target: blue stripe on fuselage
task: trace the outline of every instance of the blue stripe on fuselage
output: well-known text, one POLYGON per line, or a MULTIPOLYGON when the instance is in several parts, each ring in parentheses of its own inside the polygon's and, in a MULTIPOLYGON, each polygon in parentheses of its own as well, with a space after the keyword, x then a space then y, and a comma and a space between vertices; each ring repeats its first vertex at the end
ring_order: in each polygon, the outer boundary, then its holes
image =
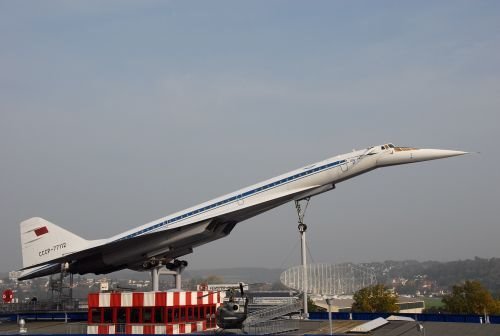
POLYGON ((311 168, 307 170, 270 183, 242 193, 214 203, 186 213, 167 220, 143 229, 116 240, 114 241, 118 241, 135 237, 174 223, 178 221, 219 207, 235 201, 239 201, 259 193, 270 190, 276 187, 281 186, 300 179, 306 176, 310 176, 322 171, 333 168, 348 161, 345 160, 341 160, 333 162, 320 166, 311 168))

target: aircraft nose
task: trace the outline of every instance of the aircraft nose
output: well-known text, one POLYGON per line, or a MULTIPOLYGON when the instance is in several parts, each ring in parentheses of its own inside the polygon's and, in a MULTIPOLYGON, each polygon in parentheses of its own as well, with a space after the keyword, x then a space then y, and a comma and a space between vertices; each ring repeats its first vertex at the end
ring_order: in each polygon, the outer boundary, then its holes
POLYGON ((420 150, 411 151, 412 158, 416 161, 423 161, 430 160, 439 159, 457 156, 468 154, 468 152, 452 150, 436 149, 418 149, 420 150))
POLYGON ((403 147, 395 147, 394 150, 387 154, 382 156, 377 159, 377 166, 380 167, 404 164, 424 161, 440 159, 468 154, 468 152, 451 150, 437 149, 422 149, 403 147))

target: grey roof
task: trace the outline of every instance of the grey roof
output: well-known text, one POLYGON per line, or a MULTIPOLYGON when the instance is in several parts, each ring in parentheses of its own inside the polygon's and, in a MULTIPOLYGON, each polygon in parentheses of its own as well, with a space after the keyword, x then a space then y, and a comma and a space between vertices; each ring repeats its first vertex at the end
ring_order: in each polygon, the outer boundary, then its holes
POLYGON ((496 336, 500 335, 500 324, 487 324, 465 323, 435 322, 415 322, 391 321, 390 323, 372 332, 370 335, 379 336, 462 336, 496 336), (417 324, 421 324, 425 331, 420 332, 417 328, 417 324))

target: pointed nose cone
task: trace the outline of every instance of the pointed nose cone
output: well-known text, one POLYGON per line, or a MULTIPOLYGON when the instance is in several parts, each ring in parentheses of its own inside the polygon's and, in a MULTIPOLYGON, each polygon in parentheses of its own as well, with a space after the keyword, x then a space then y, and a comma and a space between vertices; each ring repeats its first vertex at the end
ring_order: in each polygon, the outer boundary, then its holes
POLYGON ((413 158, 415 162, 431 160, 439 159, 457 156, 468 154, 468 152, 451 150, 433 149, 418 149, 420 150, 411 151, 412 153, 410 154, 413 158))
POLYGON ((394 150, 383 154, 380 158, 377 159, 377 167, 380 167, 396 165, 433 160, 440 159, 468 154, 468 152, 451 150, 433 149, 419 149, 409 148, 403 149, 396 147, 394 150))

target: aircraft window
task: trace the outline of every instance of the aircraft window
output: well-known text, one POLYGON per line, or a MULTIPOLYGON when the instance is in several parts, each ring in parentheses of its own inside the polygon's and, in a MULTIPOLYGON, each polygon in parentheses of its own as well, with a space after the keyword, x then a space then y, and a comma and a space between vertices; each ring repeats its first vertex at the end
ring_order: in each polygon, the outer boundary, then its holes
POLYGON ((388 145, 390 148, 394 148, 394 145, 393 144, 389 144, 388 145))

